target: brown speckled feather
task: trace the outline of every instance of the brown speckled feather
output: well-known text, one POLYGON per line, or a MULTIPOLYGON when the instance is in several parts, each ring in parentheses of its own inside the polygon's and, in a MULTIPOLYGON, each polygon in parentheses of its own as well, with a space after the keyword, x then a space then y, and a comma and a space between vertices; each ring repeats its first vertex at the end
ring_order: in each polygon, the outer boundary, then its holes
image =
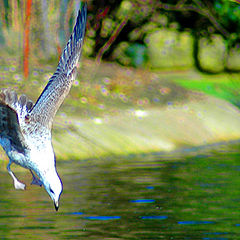
POLYGON ((25 117, 27 113, 31 109, 33 105, 32 101, 27 99, 28 98, 24 95, 20 96, 19 100, 16 93, 16 92, 9 89, 5 89, 1 91, 0 96, 0 137, 3 138, 10 140, 11 143, 18 151, 23 152, 26 147, 23 135, 21 129, 23 128, 22 124, 20 124, 25 117))
POLYGON ((0 136, 9 140, 10 140, 12 145, 21 152, 24 151, 25 146, 24 145, 23 136, 20 130, 20 127, 19 127, 17 115, 15 111, 6 105, 0 103, 0 136))

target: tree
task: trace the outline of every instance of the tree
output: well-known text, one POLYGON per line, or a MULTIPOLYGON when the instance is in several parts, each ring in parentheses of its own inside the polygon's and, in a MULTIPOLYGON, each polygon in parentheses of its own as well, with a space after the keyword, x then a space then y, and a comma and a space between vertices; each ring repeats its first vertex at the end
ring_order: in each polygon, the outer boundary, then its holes
POLYGON ((23 45, 24 43, 23 50, 23 65, 24 77, 27 78, 28 78, 29 72, 29 55, 30 47, 29 40, 30 28, 30 24, 31 10, 32 0, 27 0, 27 2, 25 12, 25 19, 24 36, 24 40, 23 45))

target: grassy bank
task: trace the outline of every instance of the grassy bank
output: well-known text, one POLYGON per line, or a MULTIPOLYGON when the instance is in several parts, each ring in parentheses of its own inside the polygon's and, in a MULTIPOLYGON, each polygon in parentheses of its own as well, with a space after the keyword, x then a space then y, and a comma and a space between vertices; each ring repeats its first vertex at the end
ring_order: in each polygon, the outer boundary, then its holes
MULTIPOLYGON (((53 130, 53 142, 58 159, 80 159, 110 155, 123 155, 156 151, 169 151, 186 146, 197 146, 222 141, 234 140, 240 138, 240 114, 237 108, 229 102, 238 104, 238 84, 239 74, 230 75, 226 74, 218 75, 206 75, 193 71, 157 72, 151 72, 142 69, 124 68, 116 64, 108 63, 102 63, 99 67, 94 61, 85 59, 80 69, 78 77, 74 83, 70 93, 57 115, 53 130), (199 90, 210 95, 201 94, 194 90, 199 90)), ((53 67, 39 65, 31 71, 30 80, 24 80, 19 70, 16 59, 1 59, 1 87, 11 87, 16 89, 18 93, 26 93, 31 99, 36 100, 55 68, 53 67)))
POLYGON ((175 80, 176 83, 185 88, 191 90, 195 90, 200 91, 213 96, 224 99, 232 103, 237 106, 240 106, 240 75, 238 74, 229 74, 225 73, 225 74, 208 75, 204 74, 199 74, 199 78, 197 79, 188 79, 186 82, 186 79, 182 79, 180 78, 175 80))
POLYGON ((114 116, 105 116, 87 119, 64 117, 58 118, 53 132, 55 149, 58 156, 65 159, 71 158, 72 159, 99 157, 110 155, 121 155, 142 153, 158 151, 171 151, 183 147, 206 145, 217 142, 238 139, 240 136, 240 112, 232 105, 222 100, 202 95, 193 98, 182 105, 171 105, 166 107, 141 110, 136 110, 130 109, 124 112, 121 112, 114 116))

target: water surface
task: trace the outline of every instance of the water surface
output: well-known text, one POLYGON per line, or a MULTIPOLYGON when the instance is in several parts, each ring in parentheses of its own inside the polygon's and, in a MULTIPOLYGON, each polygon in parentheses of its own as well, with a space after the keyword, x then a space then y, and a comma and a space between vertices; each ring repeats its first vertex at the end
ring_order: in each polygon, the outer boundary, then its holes
POLYGON ((16 171, 20 168, 14 168, 19 179, 27 184, 27 191, 18 191, 14 190, 11 179, 6 170, 1 167, 0 174, 0 233, 1 239, 147 239, 237 239, 240 233, 240 157, 239 143, 228 145, 223 145, 194 149, 187 149, 169 154, 161 153, 156 153, 141 155, 132 155, 125 157, 110 157, 103 159, 92 159, 81 161, 70 159, 66 161, 58 161, 58 169, 64 185, 59 212, 55 212, 51 201, 43 188, 29 185, 32 176, 27 171, 16 171))

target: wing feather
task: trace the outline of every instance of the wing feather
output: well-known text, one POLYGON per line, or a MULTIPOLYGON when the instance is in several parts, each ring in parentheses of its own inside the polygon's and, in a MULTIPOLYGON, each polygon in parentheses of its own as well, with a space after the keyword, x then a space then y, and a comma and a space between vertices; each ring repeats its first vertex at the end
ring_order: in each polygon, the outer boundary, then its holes
POLYGON ((22 134, 20 122, 23 122, 29 110, 32 105, 32 101, 28 100, 25 95, 20 97, 18 101, 18 98, 16 92, 9 89, 5 89, 1 91, 0 96, 0 135, 1 143, 6 140, 6 139, 10 141, 12 146, 19 151, 23 153, 26 148, 26 146, 23 134, 22 134))
POLYGON ((79 12, 73 32, 66 46, 63 51, 56 71, 50 79, 48 83, 40 96, 37 101, 29 115, 31 120, 37 122, 42 125, 50 129, 51 128, 53 119, 56 113, 70 89, 73 81, 75 78, 77 73, 76 68, 78 61, 81 55, 82 46, 85 33, 86 22, 87 8, 87 4, 85 3, 82 8, 79 12))

